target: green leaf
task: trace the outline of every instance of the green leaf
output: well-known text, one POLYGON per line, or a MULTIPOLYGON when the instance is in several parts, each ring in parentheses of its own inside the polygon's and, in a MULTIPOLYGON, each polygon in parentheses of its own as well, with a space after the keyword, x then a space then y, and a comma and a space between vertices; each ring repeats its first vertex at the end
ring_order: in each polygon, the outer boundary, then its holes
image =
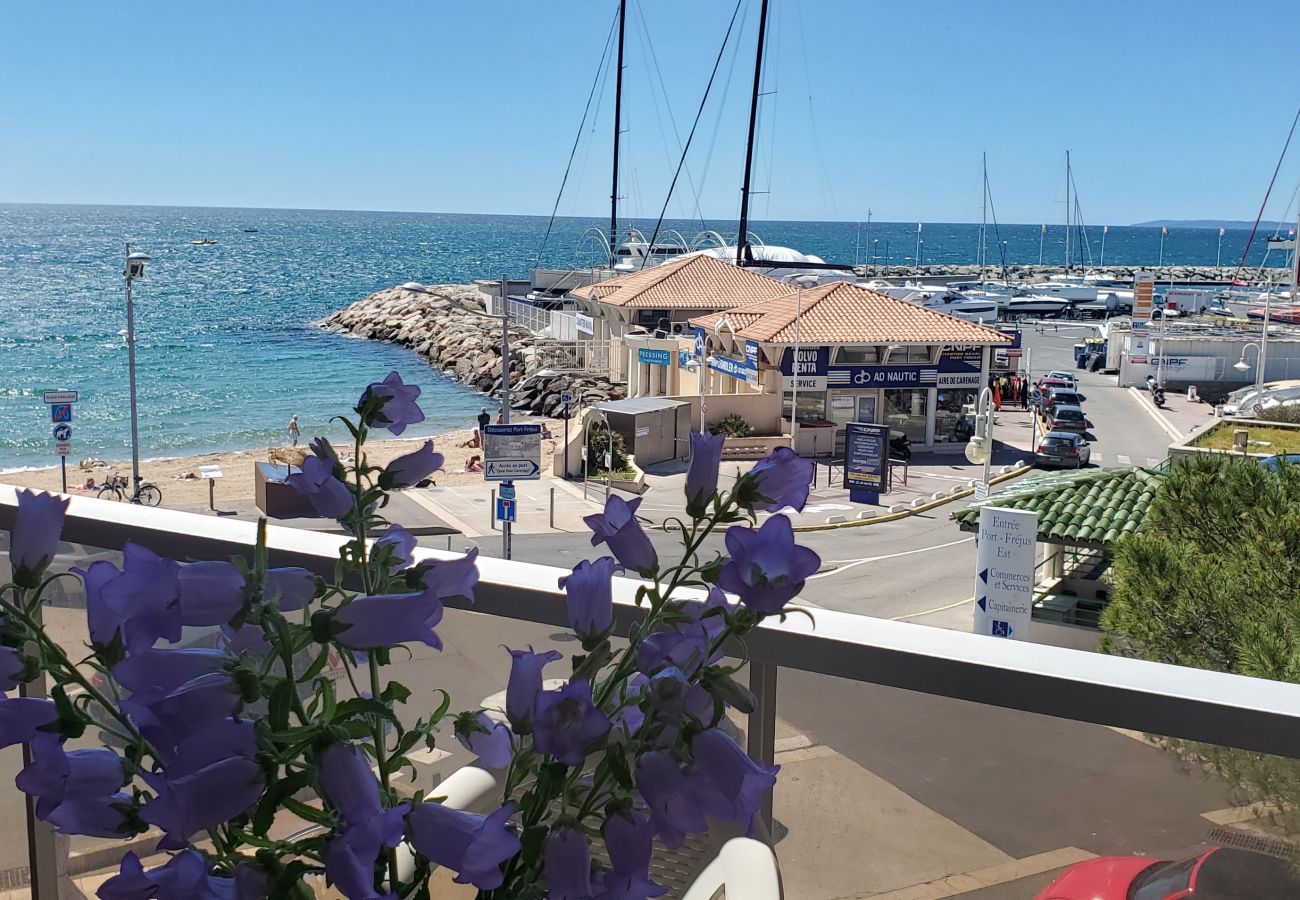
POLYGON ((400 726, 400 723, 394 713, 384 703, 372 698, 357 697, 349 699, 337 705, 336 718, 341 720, 364 715, 374 715, 400 726))
POLYGON ((280 679, 271 692, 268 704, 268 720, 273 730, 281 730, 289 727, 289 715, 292 708, 295 688, 295 684, 287 679, 280 679))
POLYGON ((395 681, 393 681, 388 684, 380 695, 381 700, 390 704, 395 702, 404 704, 411 695, 411 690, 404 685, 395 681))
POLYGON ((322 672, 328 661, 329 647, 324 647, 305 671, 300 676, 301 682, 308 682, 315 678, 322 672))
POLYGON ((316 683, 318 695, 322 703, 322 708, 319 714, 319 720, 323 725, 332 722, 335 716, 337 705, 333 682, 327 678, 317 678, 316 683))
POLYGON ((284 797, 280 802, 283 807, 304 820, 327 827, 332 827, 334 823, 330 814, 319 808, 306 804, 291 797, 284 797))
POLYGON ((270 782, 252 817, 251 828, 253 833, 260 836, 265 836, 273 823, 274 817, 284 799, 291 797, 299 791, 309 786, 313 782, 312 771, 303 770, 270 782))

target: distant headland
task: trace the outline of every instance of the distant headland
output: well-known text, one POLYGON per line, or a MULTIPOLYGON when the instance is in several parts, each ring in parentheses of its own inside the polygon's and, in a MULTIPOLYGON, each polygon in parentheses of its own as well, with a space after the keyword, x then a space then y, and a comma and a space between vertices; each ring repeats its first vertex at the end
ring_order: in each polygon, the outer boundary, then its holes
MULTIPOLYGON (((1215 229, 1222 228, 1232 230, 1251 229, 1254 225, 1254 221, 1231 220, 1197 219, 1198 220, 1155 220, 1136 223, 1129 227, 1161 227, 1187 229, 1215 229)), ((1259 228, 1272 231, 1279 227, 1286 227, 1291 223, 1282 223, 1274 221, 1260 221, 1259 228)))

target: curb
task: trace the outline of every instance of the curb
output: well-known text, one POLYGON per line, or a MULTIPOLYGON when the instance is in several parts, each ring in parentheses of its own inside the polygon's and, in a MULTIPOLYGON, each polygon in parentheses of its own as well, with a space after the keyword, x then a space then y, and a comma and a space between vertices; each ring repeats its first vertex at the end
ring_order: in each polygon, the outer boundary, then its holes
MULTIPOLYGON (((895 521, 929 511, 956 500, 974 495, 974 488, 963 488, 937 500, 932 500, 899 512, 889 513, 869 518, 822 524, 802 525, 793 526, 794 532, 815 532, 842 529, 895 521)), ((1028 472, 1031 467, 1021 462, 1012 471, 990 478, 990 484, 999 484, 1018 477, 1028 472)))
POLYGON ((1147 400, 1142 391, 1130 385, 1127 389, 1135 400, 1156 422, 1166 434, 1170 436, 1176 441, 1181 441, 1186 438, 1152 403, 1147 400))

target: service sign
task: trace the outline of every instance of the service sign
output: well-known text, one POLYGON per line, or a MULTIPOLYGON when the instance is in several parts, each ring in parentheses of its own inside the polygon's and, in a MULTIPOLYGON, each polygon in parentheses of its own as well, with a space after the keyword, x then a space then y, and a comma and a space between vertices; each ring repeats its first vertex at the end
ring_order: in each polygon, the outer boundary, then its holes
POLYGON ((801 346, 797 348, 787 347, 783 352, 781 366, 783 389, 787 391, 795 390, 804 391, 824 391, 827 387, 827 377, 829 365, 829 347, 801 346))
POLYGON ((1037 523, 1038 517, 1036 512, 984 506, 980 509, 975 582, 974 633, 979 634, 1028 641, 1034 590, 1037 523))
POLYGON ((889 473, 888 456, 889 426, 851 422, 846 425, 844 472, 844 487, 851 491, 868 491, 878 493, 887 493, 889 489, 889 473))
POLYGON ((585 334, 594 335, 594 320, 591 316, 579 313, 575 313, 575 318, 577 332, 585 334))
POLYGON ((540 455, 541 425, 533 423, 519 424, 489 424, 482 431, 484 475, 486 481, 523 480, 535 480, 540 478, 540 455))
POLYGON ((667 366, 671 364, 672 356, 672 351, 667 349, 638 348, 637 353, 637 359, 638 363, 662 366, 667 366))

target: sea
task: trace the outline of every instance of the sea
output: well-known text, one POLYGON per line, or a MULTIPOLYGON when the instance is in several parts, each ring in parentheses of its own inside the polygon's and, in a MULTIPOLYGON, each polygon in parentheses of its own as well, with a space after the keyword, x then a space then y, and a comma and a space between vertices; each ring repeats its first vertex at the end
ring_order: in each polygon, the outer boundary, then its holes
MULTIPOLYGON (((608 220, 527 216, 258 209, 0 204, 0 471, 57 465, 45 390, 75 390, 70 459, 130 457, 124 258, 127 244, 152 258, 134 291, 141 456, 152 459, 282 444, 290 416, 298 414, 304 436, 342 433, 332 417, 349 412, 365 385, 394 370, 421 387, 426 421, 407 432, 418 437, 471 426, 485 398, 440 374, 410 350, 326 332, 315 324, 325 316, 377 290, 404 282, 460 283, 507 274, 523 278, 534 266, 577 266, 598 263, 604 252, 592 234, 608 220), (217 241, 204 247, 190 244, 198 238, 217 241)), ((796 222, 754 222, 751 231, 766 243, 790 246, 829 260, 905 264, 916 260, 919 232, 916 223, 796 222)), ((1052 263, 1064 261, 1064 226, 1000 225, 988 238, 990 262, 1038 263, 1052 263)), ((1249 232, 1230 229, 1220 243, 1217 229, 1170 229, 1163 242, 1165 264, 1235 264, 1249 232)), ((979 225, 924 223, 919 234, 921 261, 934 264, 970 264, 977 254, 979 225)), ((1110 227, 1104 239, 1106 264, 1153 265, 1161 255, 1160 227, 1110 227)), ((666 221, 663 232, 691 238, 703 230, 734 231, 734 222, 666 221)), ((1083 260, 1101 263, 1102 228, 1088 228, 1083 260)), ((1247 263, 1257 265, 1264 252, 1260 235, 1247 263)), ((654 222, 624 223, 650 234, 654 222)))

